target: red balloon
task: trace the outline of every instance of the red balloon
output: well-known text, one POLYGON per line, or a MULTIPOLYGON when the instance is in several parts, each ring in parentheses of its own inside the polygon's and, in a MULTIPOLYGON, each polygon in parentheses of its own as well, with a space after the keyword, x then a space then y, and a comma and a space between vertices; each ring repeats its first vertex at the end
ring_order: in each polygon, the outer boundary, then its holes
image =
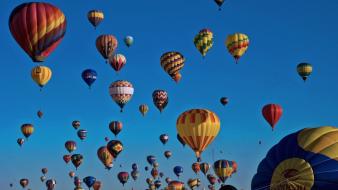
POLYGON ((268 104, 264 106, 262 110, 262 113, 266 121, 269 123, 273 130, 276 124, 279 120, 282 115, 283 110, 281 106, 277 104, 268 104))
POLYGON ((69 163, 71 159, 71 155, 65 155, 64 154, 63 159, 65 162, 66 163, 68 164, 69 163))

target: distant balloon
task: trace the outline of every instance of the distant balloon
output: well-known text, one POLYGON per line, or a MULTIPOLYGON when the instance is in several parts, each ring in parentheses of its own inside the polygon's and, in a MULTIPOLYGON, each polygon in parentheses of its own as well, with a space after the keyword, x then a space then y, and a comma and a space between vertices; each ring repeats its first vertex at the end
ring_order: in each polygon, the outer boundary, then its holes
POLYGON ((213 166, 215 173, 219 178, 222 182, 223 183, 225 182, 228 177, 232 177, 230 176, 237 171, 237 163, 233 161, 223 160, 216 160, 218 161, 214 162, 214 166, 213 166))
POLYGON ((43 175, 47 174, 48 170, 47 168, 42 168, 41 171, 43 175))
POLYGON ((159 176, 162 178, 164 175, 164 173, 163 172, 159 172, 159 176))
POLYGON ((118 158, 117 157, 123 150, 123 145, 121 141, 115 140, 110 140, 112 141, 108 142, 107 147, 108 150, 114 158, 118 158))
POLYGON ((74 179, 74 185, 77 187, 81 187, 82 181, 79 177, 76 176, 74 179))
POLYGON ((80 121, 76 120, 75 119, 72 123, 73 128, 77 130, 80 126, 80 121))
POLYGON ((69 173, 69 177, 73 178, 75 176, 75 172, 74 171, 70 171, 69 173))
POLYGON ((200 163, 196 162, 192 164, 192 170, 193 170, 195 174, 198 174, 201 169, 200 167, 200 163))
POLYGON ((96 42, 96 47, 99 52, 103 57, 107 62, 108 60, 108 58, 112 56, 118 45, 118 42, 114 35, 101 35, 97 37, 96 42))
POLYGON ((41 182, 44 182, 46 180, 46 176, 41 176, 40 179, 41 182))
POLYGON ((134 89, 132 84, 130 82, 123 80, 117 80, 110 85, 109 90, 110 95, 114 101, 118 104, 121 109, 121 113, 122 112, 125 105, 125 104, 129 102, 132 97, 134 93, 134 89))
POLYGON ((54 179, 50 179, 46 181, 46 184, 47 190, 54 190, 54 189, 56 185, 56 181, 54 179))
POLYGON ((162 90, 155 90, 152 95, 153 99, 153 102, 155 105, 159 110, 161 113, 164 110, 168 103, 168 93, 166 91, 162 90))
POLYGON ((172 152, 170 151, 166 151, 165 150, 164 155, 168 160, 172 155, 172 152))
POLYGON ((208 174, 207 177, 208 180, 211 185, 213 185, 217 182, 217 178, 213 175, 212 174, 208 174))
POLYGON ((138 178, 140 174, 137 170, 133 170, 131 173, 131 175, 134 181, 138 179, 136 178, 138 178))
POLYGON ((159 172, 156 168, 154 168, 151 170, 151 174, 153 178, 154 179, 158 178, 159 172))
POLYGON ((146 104, 142 104, 139 106, 139 110, 143 116, 145 116, 149 109, 147 105, 146 104))
POLYGON ((71 155, 65 155, 64 154, 63 159, 67 165, 71 160, 71 155))
POLYGON ((270 125, 273 131, 273 128, 274 130, 276 124, 279 120, 282 115, 283 111, 282 107, 280 105, 276 104, 268 104, 264 106, 262 110, 262 113, 265 119, 270 125))
POLYGON ((168 142, 169 138, 170 137, 166 134, 161 134, 159 138, 163 145, 164 145, 168 142))
POLYGON ((77 146, 75 141, 68 140, 70 141, 66 141, 65 146, 65 147, 69 153, 72 153, 75 149, 76 151, 77 146))
POLYGON ((152 155, 148 155, 150 156, 147 156, 147 162, 151 165, 153 165, 156 161, 156 157, 152 155))
POLYGON ((110 140, 108 139, 110 138, 106 137, 103 139, 107 142, 110 140))
POLYGON ((133 44, 134 40, 132 36, 126 36, 124 39, 124 41, 127 47, 129 47, 133 44))
POLYGON ((236 34, 228 35, 228 36, 225 42, 225 44, 230 54, 235 58, 237 64, 241 56, 247 51, 249 44, 249 39, 247 35, 246 34, 238 33, 234 33, 236 34))
POLYGON ((100 190, 102 187, 102 183, 103 182, 99 181, 97 179, 93 185, 93 189, 96 190, 100 190))
POLYGON ((82 164, 83 160, 83 156, 80 154, 74 154, 71 156, 71 160, 76 169, 82 164))
POLYGON ((311 74, 313 69, 311 64, 307 63, 301 63, 297 65, 297 71, 300 76, 301 76, 304 81, 304 83, 311 74))
POLYGON ((19 182, 22 187, 24 188, 28 186, 29 182, 29 180, 27 179, 20 179, 20 182, 19 182))
POLYGON ((156 180, 154 183, 154 184, 157 190, 158 189, 160 188, 162 184, 160 180, 156 180))
POLYGON ((148 171, 149 169, 149 167, 147 165, 145 168, 145 171, 148 171))
POLYGON ((25 140, 23 138, 19 138, 18 137, 17 142, 20 147, 24 144, 25 140))
POLYGON ((120 54, 116 54, 112 56, 109 59, 109 63, 114 70, 118 73, 124 66, 126 64, 127 60, 124 55, 120 54))
POLYGON ((113 121, 109 123, 109 128, 112 133, 116 136, 122 131, 123 126, 122 122, 118 121, 113 121))
POLYGON ((41 119, 43 115, 43 112, 39 110, 37 113, 37 116, 41 119))
POLYGON ((90 89, 92 85, 96 80, 97 78, 97 72, 95 70, 91 69, 87 69, 83 71, 81 77, 82 75, 82 78, 84 81, 89 87, 90 89))
POLYGON ((77 134, 80 139, 83 140, 87 138, 87 132, 88 134, 87 130, 81 129, 77 131, 77 134))
POLYGON ((32 69, 31 74, 32 79, 37 83, 40 88, 44 87, 49 81, 50 80, 52 76, 52 72, 51 69, 45 66, 37 66, 32 69))
POLYGON ((34 132, 34 128, 32 124, 23 124, 21 127, 21 131, 24 136, 28 139, 33 133, 34 132))
POLYGON ((98 10, 90 10, 87 15, 87 17, 89 21, 94 27, 96 29, 97 26, 101 23, 104 18, 104 15, 102 11, 98 10))
POLYGON ((166 52, 161 56, 160 61, 161 66, 164 70, 174 81, 178 83, 181 78, 180 70, 184 67, 184 65, 185 59, 181 53, 177 52, 166 52))
POLYGON ((118 179, 123 186, 124 186, 124 184, 128 181, 129 177, 129 176, 128 172, 119 172, 117 178, 118 176, 118 179))
POLYGON ((228 102, 229 101, 227 97, 222 97, 220 100, 221 103, 224 107, 228 102))
POLYGON ((173 170, 176 176, 179 177, 183 172, 183 167, 179 166, 175 166, 173 170))
POLYGON ((213 34, 211 30, 209 29, 201 29, 197 35, 196 35, 194 39, 194 43, 199 52, 201 53, 204 58, 209 50, 213 45, 213 34))
POLYGON ((167 177, 165 180, 167 184, 171 182, 172 181, 171 178, 167 177))
POLYGON ((210 165, 207 163, 205 162, 200 164, 200 168, 203 174, 206 175, 208 172, 210 168, 210 165))
POLYGON ((96 178, 92 176, 88 176, 84 178, 83 181, 89 189, 93 186, 96 181, 96 178))

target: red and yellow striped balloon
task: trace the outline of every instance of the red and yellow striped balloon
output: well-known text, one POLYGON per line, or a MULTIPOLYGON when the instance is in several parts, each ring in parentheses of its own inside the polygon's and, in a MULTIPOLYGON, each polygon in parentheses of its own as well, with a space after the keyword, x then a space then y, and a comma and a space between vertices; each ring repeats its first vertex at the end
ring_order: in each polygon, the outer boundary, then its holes
POLYGON ((66 30, 66 20, 65 16, 61 10, 53 5, 48 3, 38 2, 31 2, 29 3, 24 3, 16 7, 12 12, 9 19, 9 27, 12 34, 14 38, 20 46, 31 58, 35 62, 43 62, 49 55, 59 44, 63 38, 65 34, 66 30))
POLYGON ((114 52, 118 45, 118 42, 114 35, 100 35, 96 40, 96 47, 97 49, 103 57, 105 59, 108 61, 107 59, 112 56, 114 52))
POLYGON ((21 127, 21 131, 26 138, 30 138, 28 137, 31 136, 34 131, 34 128, 32 124, 23 124, 21 127))

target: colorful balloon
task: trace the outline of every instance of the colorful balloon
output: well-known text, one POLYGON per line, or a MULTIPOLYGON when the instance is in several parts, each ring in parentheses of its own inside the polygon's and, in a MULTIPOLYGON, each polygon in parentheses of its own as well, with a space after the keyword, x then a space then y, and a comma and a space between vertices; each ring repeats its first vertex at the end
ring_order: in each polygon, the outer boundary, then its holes
POLYGON ((299 75, 300 76, 301 76, 304 81, 304 83, 311 74, 313 69, 311 64, 307 63, 301 63, 297 65, 297 71, 299 75))
POLYGON ((276 124, 279 120, 282 115, 283 111, 282 107, 280 105, 276 104, 267 104, 262 108, 262 112, 263 116, 265 119, 270 125, 273 131, 273 128, 274 130, 276 124))
POLYGON ((225 43, 226 46, 230 54, 235 58, 237 64, 241 56, 247 51, 249 44, 249 39, 247 35, 240 33, 234 33, 236 34, 229 35, 226 40, 225 43))
POLYGON ((338 155, 337 149, 338 143, 338 130, 336 127, 326 126, 313 128, 306 128, 286 136, 277 144, 270 149, 265 157, 259 165, 257 171, 252 180, 251 189, 261 189, 268 187, 271 189, 303 189, 307 190, 314 189, 338 189, 338 181, 336 180, 338 175, 338 163, 337 159, 338 155))
POLYGON ((114 158, 118 158, 117 157, 123 150, 123 145, 121 141, 115 140, 110 140, 112 141, 108 142, 107 147, 108 150, 114 158))
POLYGON ((114 35, 101 35, 97 37, 96 42, 96 47, 99 52, 103 57, 107 62, 108 60, 108 58, 112 56, 114 52, 118 45, 118 42, 114 35))
POLYGON ((155 90, 152 95, 153 99, 153 101, 155 105, 159 110, 161 113, 167 105, 169 100, 168 101, 169 97, 168 99, 168 93, 166 91, 162 90, 155 90))
POLYGON ((192 149, 195 153, 199 162, 201 154, 214 139, 217 135, 220 129, 220 121, 217 115, 209 110, 203 109, 193 109, 187 111, 183 113, 178 117, 176 127, 178 133, 182 138, 192 149))
POLYGON ((122 122, 118 121, 112 121, 111 123, 110 121, 109 127, 110 131, 115 135, 115 137, 120 133, 123 127, 123 126, 122 122))
POLYGON ((29 180, 27 179, 20 179, 20 185, 24 188, 28 186, 29 182, 29 180))
POLYGON ((41 176, 40 179, 41 182, 44 182, 46 180, 46 176, 41 176))
POLYGON ((108 150, 106 146, 101 146, 97 151, 97 155, 99 159, 106 168, 106 169, 110 169, 112 166, 113 160, 114 158, 108 150))
POLYGON ((141 104, 139 107, 139 111, 141 112, 142 116, 145 116, 149 109, 147 105, 145 104, 141 104))
POLYGON ((227 178, 231 176, 231 175, 237 171, 237 163, 233 161, 223 160, 216 160, 218 161, 214 162, 213 168, 215 173, 219 178, 222 182, 223 183, 225 182, 227 178))
POLYGON ((25 141, 24 138, 19 138, 18 137, 17 142, 20 147, 24 144, 25 141))
POLYGON ((124 184, 128 181, 129 177, 129 173, 127 172, 119 172, 117 178, 118 176, 118 178, 120 182, 124 187, 124 184))
POLYGON ((114 101, 118 104, 121 109, 121 112, 123 112, 123 108, 125 105, 125 104, 129 102, 132 97, 134 93, 134 89, 132 84, 130 82, 123 80, 117 80, 110 85, 109 90, 110 95, 114 101))
POLYGON ((171 181, 168 185, 168 190, 182 190, 186 189, 184 187, 184 183, 179 181, 171 181))
POLYGON ((32 79, 42 88, 48 83, 52 76, 52 72, 51 69, 45 66, 37 66, 32 69, 31 74, 32 79))
POLYGON ((34 132, 34 128, 32 124, 23 124, 21 127, 21 131, 24 136, 28 139, 33 133, 34 132))
POLYGON ((157 190, 158 189, 160 188, 162 184, 160 180, 156 180, 154 183, 154 184, 157 190))
POLYGON ((172 178, 167 177, 165 180, 168 185, 172 180, 170 179, 172 178))
POLYGON ((24 51, 29 55, 34 62, 43 62, 49 55, 59 44, 63 38, 65 34, 66 30, 66 20, 65 16, 61 10, 53 5, 48 3, 38 2, 32 2, 28 3, 24 3, 16 7, 12 12, 9 19, 9 27, 13 37, 24 51))
POLYGON ((200 167, 200 163, 196 162, 192 164, 192 170, 193 170, 195 174, 198 174, 201 169, 200 167))
POLYGON ((47 190, 54 190, 54 189, 56 185, 56 181, 54 179, 50 179, 46 181, 46 184, 47 190))
POLYGON ((87 138, 87 132, 88 134, 87 130, 81 129, 77 131, 77 134, 80 139, 83 140, 87 138))
POLYGON ((132 36, 126 36, 124 39, 124 41, 127 47, 129 47, 133 44, 134 40, 132 36))
POLYGON ((80 127, 80 121, 76 120, 75 119, 72 123, 73 128, 76 130, 80 127))
POLYGON ((43 174, 43 175, 47 174, 48 170, 47 168, 42 168, 41 171, 43 174))
POLYGON ((63 158, 64 161, 67 165, 71 160, 71 155, 64 155, 63 158))
POLYGON ((147 156, 147 162, 151 165, 153 165, 156 161, 156 157, 152 155, 148 155, 150 156, 147 156))
POLYGON ((116 54, 112 56, 109 59, 109 63, 110 65, 117 73, 123 68, 127 61, 124 55, 120 54, 116 54))
POLYGON ((82 181, 79 177, 76 176, 74 179, 74 185, 77 187, 81 187, 82 181))
POLYGON ((207 174, 207 178, 208 180, 211 185, 215 185, 216 181, 217 183, 217 179, 214 175, 210 174, 207 174))
POLYGON ((194 39, 194 43, 199 52, 201 53, 204 58, 206 55, 206 54, 213 45, 213 34, 211 30, 209 29, 201 29, 197 35, 196 35, 194 39))
POLYGON ((197 179, 189 179, 187 182, 188 185, 191 190, 195 190, 194 189, 199 187, 201 184, 201 183, 200 179, 196 178, 197 179))
POLYGON ((164 145, 168 142, 169 138, 170 137, 166 134, 161 134, 159 138, 163 145, 164 145))
POLYGON ((161 56, 160 61, 161 66, 164 70, 165 72, 169 74, 169 75, 175 82, 179 82, 179 81, 181 78, 180 70, 184 67, 185 58, 184 57, 181 53, 177 52, 166 52, 161 56))
POLYGON ((203 174, 206 175, 208 172, 210 168, 210 164, 209 164, 205 162, 200 164, 200 168, 203 174))
POLYGON ((77 146, 75 141, 69 140, 70 141, 66 141, 65 146, 65 147, 69 153, 71 153, 76 150, 77 146))
POLYGON ((83 71, 81 77, 82 75, 82 78, 84 81, 89 87, 90 89, 92 85, 96 80, 97 78, 97 72, 95 70, 91 69, 87 69, 83 71))
POLYGON ((76 169, 76 171, 78 167, 82 164, 83 160, 83 156, 80 154, 74 154, 71 156, 71 160, 76 169))
POLYGON ((97 26, 103 21, 104 17, 104 15, 102 11, 98 10, 90 10, 87 15, 87 17, 89 21, 94 27, 96 29, 97 26))

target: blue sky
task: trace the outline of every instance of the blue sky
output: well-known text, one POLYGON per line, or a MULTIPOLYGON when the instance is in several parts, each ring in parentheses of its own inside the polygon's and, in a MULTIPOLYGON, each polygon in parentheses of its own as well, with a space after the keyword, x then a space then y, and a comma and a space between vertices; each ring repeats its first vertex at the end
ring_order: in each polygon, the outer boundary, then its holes
MULTIPOLYGON (((61 157, 67 153, 64 147, 64 141, 73 139, 79 143, 77 153, 83 154, 85 158, 77 173, 81 178, 92 175, 103 182, 103 190, 123 187, 115 177, 119 171, 131 171, 131 163, 136 162, 140 166, 141 176, 135 183, 130 180, 124 189, 146 189, 145 178, 151 176, 142 169, 146 166, 146 155, 157 155, 161 170, 172 179, 176 179, 172 170, 175 165, 183 165, 184 173, 180 180, 186 182, 188 178, 195 177, 191 170, 191 164, 195 159, 193 152, 187 147, 183 149, 176 139, 176 120, 179 114, 188 109, 195 108, 207 108, 217 113, 221 120, 221 130, 215 141, 202 155, 204 161, 213 162, 211 150, 215 149, 215 159, 235 160, 238 164, 238 172, 227 182, 239 188, 250 189, 251 178, 255 173, 258 164, 264 157, 268 149, 280 140, 285 135, 303 128, 327 125, 337 126, 338 89, 337 82, 338 40, 337 13, 338 1, 298 0, 262 0, 258 1, 228 0, 223 4, 223 9, 220 13, 212 0, 132 1, 49 1, 61 9, 67 17, 67 31, 61 45, 43 62, 53 70, 53 77, 41 93, 38 87, 31 79, 30 72, 35 65, 13 39, 8 28, 8 18, 13 8, 24 1, 1 1, 0 23, 3 27, 0 31, 2 76, 0 97, 2 130, 0 137, 2 148, 0 180, 0 187, 9 188, 8 183, 14 183, 15 189, 19 189, 18 182, 20 178, 30 178, 30 189, 46 188, 39 180, 41 167, 49 167, 48 176, 57 179, 57 189, 73 189, 73 182, 68 176, 68 172, 75 169, 71 164, 65 165, 61 157), (124 144, 125 149, 120 155, 111 171, 107 172, 96 156, 96 149, 105 144, 104 137, 114 138, 107 127, 111 120, 121 120, 125 127, 118 137, 124 144), (95 48, 95 38, 101 34, 114 34, 119 41, 117 52, 124 54, 128 62, 118 76, 105 62, 95 48), (183 77, 179 84, 175 84, 160 66, 159 60, 162 53, 173 50, 181 52, 186 58, 185 66, 181 72, 183 77), (116 104, 111 100, 108 90, 110 83, 118 79, 124 79, 133 83, 135 90, 134 98, 125 106, 125 112, 121 114, 116 104), (246 33, 250 39, 250 47, 237 66, 224 45, 226 36, 235 32, 246 33), (193 38, 201 28, 210 28, 214 34, 214 45, 203 60, 193 43, 193 38), (284 109, 284 114, 273 133, 261 114, 261 107, 268 103, 279 103, 284 109), (164 113, 160 114, 153 104, 151 95, 154 89, 163 89, 168 90, 170 101, 164 113), (20 126, 24 123, 32 123, 35 127, 35 132, 21 149, 16 143, 16 138, 21 137, 20 126), (106 18, 95 31, 88 21, 86 15, 90 9, 102 9, 106 18), (296 65, 300 62, 310 62, 314 69, 313 73, 305 84, 296 73, 296 65), (81 72, 89 67, 98 71, 98 78, 90 91, 81 78, 81 72), (83 128, 88 130, 88 139, 81 143, 70 123, 76 119, 80 120, 83 128), (146 117, 142 117, 138 111, 138 105, 144 103, 149 104, 150 110, 146 117), (129 50, 122 42, 125 35, 132 35, 136 41, 129 50), (163 147, 158 138, 161 133, 167 133, 170 137, 169 143, 163 147), (226 107, 221 106, 218 99, 225 95, 230 101, 226 107), (174 153, 170 160, 166 160, 163 155, 164 150, 170 150, 174 153), (36 117, 36 113, 40 108, 45 114, 41 121, 36 117), (258 145, 258 140, 262 140, 262 145, 258 145)), ((203 184, 207 186, 206 178, 200 174, 203 184)))

